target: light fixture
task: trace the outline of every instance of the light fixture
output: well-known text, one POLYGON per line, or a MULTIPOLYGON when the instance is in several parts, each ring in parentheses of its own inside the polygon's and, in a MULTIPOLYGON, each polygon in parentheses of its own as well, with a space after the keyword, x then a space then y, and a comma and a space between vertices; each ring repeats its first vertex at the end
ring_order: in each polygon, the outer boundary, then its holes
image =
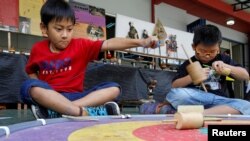
POLYGON ((232 18, 228 18, 226 22, 227 25, 234 25, 235 23, 234 19, 232 18))

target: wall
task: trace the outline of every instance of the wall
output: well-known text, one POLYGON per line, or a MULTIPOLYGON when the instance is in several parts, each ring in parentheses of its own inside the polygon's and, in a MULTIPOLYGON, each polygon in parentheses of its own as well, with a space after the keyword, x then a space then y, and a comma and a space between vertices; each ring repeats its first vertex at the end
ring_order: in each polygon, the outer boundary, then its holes
POLYGON ((151 0, 73 0, 75 1, 87 4, 98 7, 103 8, 106 10, 106 13, 113 14, 120 14, 146 21, 151 21, 151 0))
MULTIPOLYGON (((107 0, 103 1, 97 0, 73 0, 79 2, 84 3, 105 9, 107 13, 112 14, 120 14, 135 18, 141 20, 151 22, 151 0, 107 0)), ((186 25, 198 19, 197 17, 188 14, 183 10, 164 3, 162 3, 158 5, 155 5, 155 19, 159 18, 163 24, 165 26, 184 31, 186 31, 186 25)), ((242 43, 247 43, 248 38, 246 34, 233 30, 232 29, 215 24, 216 25, 221 29, 224 38, 225 38, 242 43)), ((25 44, 20 46, 27 48, 27 46, 29 46, 34 43, 31 41, 32 42, 27 45, 25 44)), ((1 46, 5 46, 5 44, 3 45, 1 42, 1 46)), ((208 21, 207 23, 212 23, 208 21)), ((0 36, 4 36, 6 35, 2 35, 0 36)))
MULTIPOLYGON (((198 19, 198 17, 187 14, 185 10, 180 9, 164 3, 162 3, 158 5, 155 5, 155 19, 159 18, 163 24, 164 25, 181 30, 186 31, 186 25, 198 19)), ((207 21, 207 24, 212 24, 218 26, 221 31, 224 38, 234 41, 242 43, 247 43, 248 41, 247 35, 245 34, 229 28, 219 25, 209 21, 207 21)))
MULTIPOLYGON (((176 50, 176 52, 168 51, 165 45, 155 49, 146 49, 142 47, 135 48, 129 49, 130 51, 139 52, 145 54, 147 54, 159 56, 166 56, 174 58, 183 59, 187 59, 187 57, 181 45, 186 49, 187 53, 190 57, 194 55, 194 51, 191 47, 193 36, 193 35, 194 34, 183 31, 174 29, 167 26, 164 26, 165 31, 167 32, 168 36, 172 34, 172 35, 176 35, 176 40, 175 40, 178 47, 176 50)), ((146 29, 149 35, 152 35, 155 27, 155 24, 141 20, 140 20, 130 17, 118 14, 117 13, 116 22, 116 37, 127 37, 130 27, 128 23, 132 21, 133 25, 138 33, 139 38, 142 38, 142 34, 144 29, 146 29)), ((172 63, 174 64, 178 64, 180 62, 173 61, 172 63)), ((165 41, 167 40, 170 42, 169 36, 165 41)))
MULTIPOLYGON (((142 20, 151 22, 151 0, 107 0, 103 1, 97 0, 73 0, 75 1, 88 4, 99 7, 105 9, 107 13, 113 14, 115 15, 116 13, 124 15, 142 20)), ((186 25, 198 19, 198 17, 193 16, 189 14, 184 10, 180 9, 164 3, 162 3, 158 5, 155 5, 155 19, 159 18, 165 27, 166 26, 180 30, 185 31, 186 31, 186 25)), ((219 27, 222 33, 224 38, 232 40, 238 42, 243 43, 247 43, 248 39, 246 34, 236 31, 226 27, 221 26, 217 24, 207 21, 208 24, 213 24, 219 27)))
POLYGON ((162 3, 158 5, 155 5, 155 19, 157 20, 159 18, 163 25, 177 29, 184 31, 186 31, 186 26, 188 22, 187 21, 187 14, 184 10, 162 3))

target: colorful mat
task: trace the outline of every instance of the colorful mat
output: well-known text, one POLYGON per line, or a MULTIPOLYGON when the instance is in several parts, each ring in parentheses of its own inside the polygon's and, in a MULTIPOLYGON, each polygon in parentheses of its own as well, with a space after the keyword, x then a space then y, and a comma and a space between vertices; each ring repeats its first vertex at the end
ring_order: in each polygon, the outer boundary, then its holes
POLYGON ((88 141, 92 140, 97 141, 111 140, 120 141, 137 141, 144 140, 151 141, 158 140, 156 141, 175 140, 183 140, 187 141, 196 140, 201 140, 199 141, 207 140, 207 128, 184 130, 176 130, 174 124, 169 123, 167 124, 161 121, 167 119, 172 119, 172 116, 160 115, 133 115, 128 119, 124 119, 117 117, 94 117, 95 120, 90 121, 85 119, 85 120, 77 119, 79 120, 66 119, 68 118, 53 119, 42 121, 36 121, 26 122, 9 126, 10 133, 7 137, 3 129, 0 129, 0 141, 33 141, 37 140, 42 141, 88 141))

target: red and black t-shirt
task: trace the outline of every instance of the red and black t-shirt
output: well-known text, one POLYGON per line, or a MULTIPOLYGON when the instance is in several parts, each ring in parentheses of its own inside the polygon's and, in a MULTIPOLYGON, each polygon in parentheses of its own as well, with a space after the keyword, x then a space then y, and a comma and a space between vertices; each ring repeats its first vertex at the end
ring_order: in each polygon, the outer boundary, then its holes
POLYGON ((37 73, 39 79, 46 82, 55 90, 59 92, 82 92, 84 87, 85 72, 88 62, 89 62, 97 58, 102 46, 102 41, 94 41, 86 39, 72 39, 70 43, 67 48, 59 53, 52 53, 49 48, 49 41, 45 40, 37 43, 32 47, 31 54, 28 62, 26 66, 26 71, 28 74, 37 73))

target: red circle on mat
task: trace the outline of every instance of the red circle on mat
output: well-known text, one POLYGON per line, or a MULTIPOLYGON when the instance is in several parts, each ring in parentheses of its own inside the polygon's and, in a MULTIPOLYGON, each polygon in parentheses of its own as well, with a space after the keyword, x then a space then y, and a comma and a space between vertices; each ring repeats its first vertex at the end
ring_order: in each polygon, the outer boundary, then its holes
POLYGON ((175 129, 175 125, 167 124, 160 124, 158 125, 147 126, 145 127, 139 128, 133 131, 133 134, 137 137, 144 140, 149 141, 155 141, 153 140, 162 141, 167 141, 165 140, 172 141, 192 141, 196 140, 203 141, 207 141, 207 134, 200 132, 200 129, 181 130, 179 130, 175 129))

